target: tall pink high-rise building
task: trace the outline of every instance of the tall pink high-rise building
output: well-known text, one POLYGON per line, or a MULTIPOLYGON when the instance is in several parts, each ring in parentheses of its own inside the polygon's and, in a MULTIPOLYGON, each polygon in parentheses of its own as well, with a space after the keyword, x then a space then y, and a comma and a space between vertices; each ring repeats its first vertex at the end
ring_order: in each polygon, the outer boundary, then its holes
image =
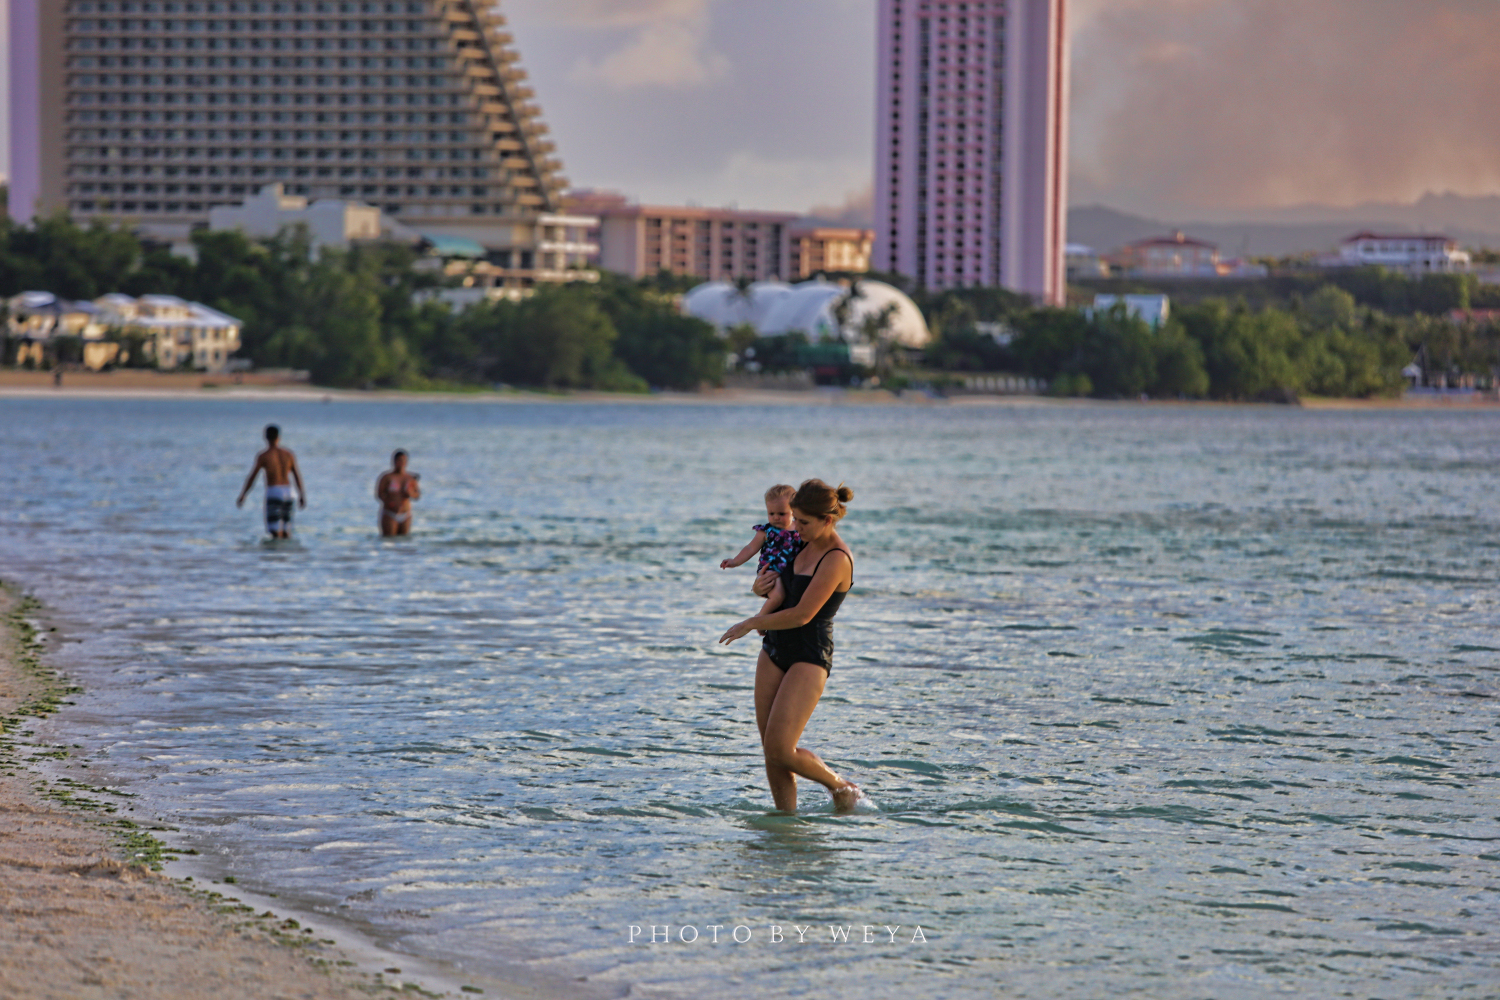
POLYGON ((1068 64, 1064 0, 879 0, 878 106, 874 222, 877 243, 873 268, 905 274, 931 289, 998 284, 1056 305, 1065 301, 1065 266, 1068 64))

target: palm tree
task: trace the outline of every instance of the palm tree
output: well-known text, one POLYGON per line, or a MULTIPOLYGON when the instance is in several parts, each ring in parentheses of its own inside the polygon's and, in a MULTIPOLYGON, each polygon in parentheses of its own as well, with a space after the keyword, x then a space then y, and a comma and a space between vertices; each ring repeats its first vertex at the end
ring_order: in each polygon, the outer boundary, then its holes
POLYGON ((845 335, 852 317, 855 301, 864 295, 859 281, 855 279, 850 284, 847 290, 833 303, 830 312, 841 337, 845 335))
POLYGON ((747 324, 753 325, 753 298, 752 289, 755 282, 749 276, 741 275, 733 280, 734 294, 744 305, 746 320, 747 324))
POLYGON ((890 366, 890 335, 899 306, 896 302, 889 302, 876 313, 867 314, 861 321, 860 328, 861 335, 876 346, 876 372, 883 377, 887 374, 890 366))

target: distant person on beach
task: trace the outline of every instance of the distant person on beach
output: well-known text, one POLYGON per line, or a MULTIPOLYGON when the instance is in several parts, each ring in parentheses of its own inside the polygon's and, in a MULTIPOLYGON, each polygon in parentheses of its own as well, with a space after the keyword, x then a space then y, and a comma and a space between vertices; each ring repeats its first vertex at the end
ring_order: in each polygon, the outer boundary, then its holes
POLYGON ((789 813, 797 809, 797 775, 821 784, 831 793, 836 811, 852 811, 860 797, 859 787, 836 774, 812 751, 797 745, 831 674, 833 648, 832 620, 852 585, 852 554, 835 530, 854 492, 841 484, 836 489, 815 478, 802 483, 790 500, 793 523, 805 546, 777 573, 768 571, 757 576, 755 593, 768 595, 776 610, 754 616, 731 627, 719 640, 726 645, 756 629, 765 633, 757 664, 754 698, 768 781, 776 808, 789 813))
POLYGON ((257 477, 264 470, 266 479, 265 494, 265 510, 266 530, 273 538, 284 539, 290 538, 294 498, 291 482, 295 480, 296 488, 295 500, 302 508, 306 508, 306 497, 302 479, 293 453, 279 446, 279 427, 270 424, 264 430, 267 448, 258 454, 254 465, 236 502, 236 506, 242 506, 257 477))
MULTIPOLYGON (((791 499, 797 490, 789 485, 779 484, 768 489, 764 495, 767 522, 752 526, 753 538, 733 557, 720 562, 721 569, 735 568, 745 563, 750 557, 759 553, 757 577, 768 572, 779 575, 802 548, 803 542, 792 525, 791 499)), ((779 602, 779 596, 770 595, 758 614, 767 614, 776 609, 773 600, 779 602)))
POLYGON ((392 469, 385 472, 378 478, 375 490, 376 499, 380 502, 379 526, 382 537, 403 536, 410 534, 412 513, 411 501, 420 498, 419 475, 407 472, 408 453, 398 449, 392 456, 392 469))

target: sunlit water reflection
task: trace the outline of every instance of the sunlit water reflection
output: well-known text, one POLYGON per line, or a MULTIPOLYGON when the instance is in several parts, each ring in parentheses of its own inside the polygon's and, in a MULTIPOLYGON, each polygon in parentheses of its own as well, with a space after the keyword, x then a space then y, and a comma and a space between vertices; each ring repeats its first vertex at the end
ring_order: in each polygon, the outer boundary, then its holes
POLYGON ((484 973, 518 961, 566 995, 924 997, 1481 997, 1500 993, 1500 811, 1497 807, 1497 414, 1107 406, 771 407, 72 401, 0 400, 9 496, 0 520, 3 569, 58 609, 71 642, 57 657, 88 691, 50 730, 165 816, 238 881, 364 925, 393 946, 484 973), (770 812, 750 706, 754 645, 714 646, 726 624, 753 611, 748 572, 716 569, 747 540, 765 486, 811 475, 857 490, 844 533, 857 554, 856 587, 839 618, 837 666, 806 740, 867 788, 879 810, 836 818, 813 787, 796 819, 770 812), (232 506, 263 422, 280 421, 307 474, 311 503, 290 546, 260 542, 257 511, 232 506), (426 490, 410 541, 377 540, 373 483, 394 446, 409 448, 426 490), (671 925, 672 944, 630 943, 630 926, 671 925))

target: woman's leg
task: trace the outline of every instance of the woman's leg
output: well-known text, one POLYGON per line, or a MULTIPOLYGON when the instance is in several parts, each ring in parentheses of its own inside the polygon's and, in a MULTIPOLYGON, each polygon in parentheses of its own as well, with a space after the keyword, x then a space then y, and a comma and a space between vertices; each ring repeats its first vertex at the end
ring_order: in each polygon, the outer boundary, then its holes
MULTIPOLYGON (((786 675, 771 660, 768 654, 763 649, 759 654, 755 684, 755 704, 757 725, 764 749, 767 727, 778 692, 786 675)), ((796 804, 796 783, 794 773, 783 767, 773 765, 767 755, 765 763, 768 782, 776 808, 794 812, 796 804)))
POLYGON ((761 723, 763 691, 770 695, 761 729, 767 774, 776 808, 789 812, 795 811, 797 802, 795 774, 820 783, 835 795, 835 804, 846 807, 837 794, 847 789, 856 796, 853 786, 835 773, 812 751, 796 745, 822 694, 828 675, 821 667, 810 663, 795 663, 773 684, 766 672, 781 673, 763 652, 757 673, 757 721, 761 723))

